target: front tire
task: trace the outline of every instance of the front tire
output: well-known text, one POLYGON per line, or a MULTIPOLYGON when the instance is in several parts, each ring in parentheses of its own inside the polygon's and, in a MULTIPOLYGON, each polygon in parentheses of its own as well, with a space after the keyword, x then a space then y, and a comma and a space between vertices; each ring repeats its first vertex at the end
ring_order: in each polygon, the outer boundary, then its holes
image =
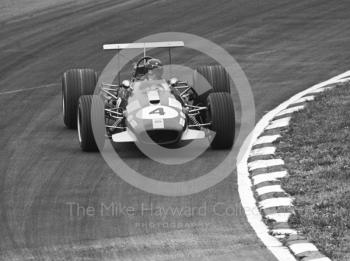
POLYGON ((77 108, 79 97, 82 95, 92 95, 94 92, 98 77, 95 71, 91 69, 72 69, 65 72, 62 77, 62 97, 63 119, 65 124, 68 128, 73 129, 77 128, 77 108))
POLYGON ((104 138, 105 130, 103 109, 104 107, 103 102, 99 96, 88 95, 84 95, 79 98, 77 114, 77 119, 78 137, 81 149, 88 152, 94 152, 99 150, 99 148, 102 149, 104 144, 104 138))
POLYGON ((207 102, 208 110, 207 117, 207 121, 212 123, 210 129, 216 133, 211 143, 211 148, 216 149, 228 149, 232 147, 234 142, 235 130, 235 115, 233 102, 231 97, 229 93, 211 93, 208 97, 207 102))

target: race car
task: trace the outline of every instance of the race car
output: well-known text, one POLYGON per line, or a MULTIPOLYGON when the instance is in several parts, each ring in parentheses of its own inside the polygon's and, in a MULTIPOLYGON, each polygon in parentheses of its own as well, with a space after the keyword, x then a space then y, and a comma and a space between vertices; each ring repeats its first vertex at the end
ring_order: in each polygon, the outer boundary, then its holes
POLYGON ((117 84, 109 83, 102 83, 97 87, 98 75, 93 69, 70 69, 63 74, 62 81, 62 103, 64 124, 71 129, 77 129, 80 146, 83 151, 97 151, 102 149, 106 138, 115 143, 130 142, 153 143, 163 146, 174 144, 187 140, 204 139, 210 139, 212 149, 227 149, 233 146, 235 131, 235 118, 234 105, 230 93, 230 77, 223 67, 216 65, 199 66, 194 72, 192 83, 180 80, 180 75, 166 80, 162 76, 162 62, 158 59, 146 55, 146 48, 166 47, 170 48, 184 46, 183 42, 176 42, 164 42, 104 45, 104 49, 144 48, 144 55, 135 65, 129 79, 124 80, 117 84), (104 130, 105 137, 100 142, 94 133, 92 109, 98 108, 92 104, 98 104, 103 111, 98 118, 98 126, 104 130), (202 77, 213 87, 209 90, 201 93, 202 77))

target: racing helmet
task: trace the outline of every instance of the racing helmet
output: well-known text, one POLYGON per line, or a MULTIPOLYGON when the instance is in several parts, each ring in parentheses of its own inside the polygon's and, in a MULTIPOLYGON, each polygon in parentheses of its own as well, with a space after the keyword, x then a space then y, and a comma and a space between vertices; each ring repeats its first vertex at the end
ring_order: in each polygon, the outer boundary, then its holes
POLYGON ((147 74, 152 77, 158 78, 160 79, 163 73, 163 69, 162 62, 158 59, 153 58, 151 59, 150 59, 146 62, 145 67, 147 71, 147 74))

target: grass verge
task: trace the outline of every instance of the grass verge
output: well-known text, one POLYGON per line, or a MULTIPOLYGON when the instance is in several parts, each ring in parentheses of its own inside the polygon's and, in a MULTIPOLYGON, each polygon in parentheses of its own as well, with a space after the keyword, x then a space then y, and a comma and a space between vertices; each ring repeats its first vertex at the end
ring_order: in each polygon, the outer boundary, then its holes
POLYGON ((293 115, 289 129, 282 133, 282 138, 276 142, 277 148, 277 155, 284 159, 290 175, 282 181, 282 186, 289 194, 295 198, 295 206, 296 214, 289 221, 290 225, 300 231, 326 255, 335 261, 350 261, 350 255, 350 84, 342 84, 342 85, 318 95, 314 102, 309 103, 304 110, 293 115))

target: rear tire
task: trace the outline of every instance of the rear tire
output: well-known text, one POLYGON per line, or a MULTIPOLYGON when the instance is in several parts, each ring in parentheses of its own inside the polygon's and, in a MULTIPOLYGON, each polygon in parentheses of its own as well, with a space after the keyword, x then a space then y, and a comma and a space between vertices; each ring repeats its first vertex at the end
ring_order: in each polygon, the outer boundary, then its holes
POLYGON ((78 137, 81 149, 88 152, 97 151, 102 148, 103 150, 105 129, 103 108, 104 108, 103 102, 99 96, 88 95, 84 95, 79 98, 77 114, 77 119, 78 137))
POLYGON ((198 102, 205 103, 209 94, 219 92, 225 92, 230 93, 230 77, 226 71, 225 68, 220 65, 207 65, 198 67, 194 73, 193 82, 193 86, 198 95, 198 102), (203 91, 203 78, 201 81, 201 76, 204 77, 210 85, 213 88, 204 92, 203 91))
POLYGON ((79 97, 82 95, 92 95, 94 92, 98 77, 96 72, 91 69, 70 69, 63 74, 62 81, 62 98, 63 116, 64 122, 67 127, 74 130, 77 126, 77 108, 79 97))
POLYGON ((235 130, 235 115, 233 102, 231 97, 229 93, 212 93, 208 95, 207 105, 208 107, 207 120, 212 122, 210 129, 215 132, 215 136, 210 144, 213 149, 227 149, 231 148, 234 142, 235 130))

